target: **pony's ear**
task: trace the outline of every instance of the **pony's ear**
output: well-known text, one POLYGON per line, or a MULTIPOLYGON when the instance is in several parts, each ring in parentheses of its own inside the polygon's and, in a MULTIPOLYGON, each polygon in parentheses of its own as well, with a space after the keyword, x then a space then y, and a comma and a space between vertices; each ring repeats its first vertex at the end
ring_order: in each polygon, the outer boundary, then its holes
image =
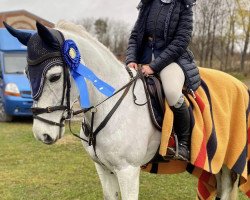
POLYGON ((32 35, 31 33, 26 32, 14 29, 14 28, 9 25, 5 22, 3 22, 4 25, 10 34, 17 38, 23 45, 27 46, 27 44, 32 35))
POLYGON ((60 44, 56 37, 55 37, 49 29, 42 24, 37 21, 36 20, 36 25, 38 32, 38 34, 45 43, 49 46, 56 49, 60 49, 60 44))

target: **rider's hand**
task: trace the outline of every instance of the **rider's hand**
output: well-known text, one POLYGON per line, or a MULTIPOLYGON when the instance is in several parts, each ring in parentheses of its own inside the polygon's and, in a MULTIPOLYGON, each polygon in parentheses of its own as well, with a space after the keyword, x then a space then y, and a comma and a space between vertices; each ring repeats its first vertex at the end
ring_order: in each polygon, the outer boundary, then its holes
POLYGON ((148 65, 142 65, 142 73, 146 76, 153 74, 154 74, 154 72, 150 66, 148 65))
POLYGON ((134 62, 130 62, 127 66, 136 70, 138 69, 138 64, 134 62))

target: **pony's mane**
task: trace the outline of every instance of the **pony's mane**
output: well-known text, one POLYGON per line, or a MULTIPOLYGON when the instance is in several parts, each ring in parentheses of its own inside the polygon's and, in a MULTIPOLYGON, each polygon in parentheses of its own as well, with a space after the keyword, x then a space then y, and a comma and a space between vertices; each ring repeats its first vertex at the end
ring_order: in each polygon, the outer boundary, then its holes
POLYGON ((62 20, 60 20, 60 22, 59 20, 55 26, 55 28, 61 29, 69 32, 74 34, 81 35, 83 37, 87 37, 93 40, 95 40, 94 37, 89 34, 83 26, 74 24, 74 23, 68 21, 62 20))
POLYGON ((81 37, 89 39, 92 43, 99 47, 103 51, 117 62, 121 64, 120 62, 108 48, 101 43, 94 37, 89 33, 87 31, 82 25, 77 25, 71 22, 63 20, 59 20, 61 21, 58 21, 55 27, 57 29, 63 30, 75 35, 77 35, 81 37))

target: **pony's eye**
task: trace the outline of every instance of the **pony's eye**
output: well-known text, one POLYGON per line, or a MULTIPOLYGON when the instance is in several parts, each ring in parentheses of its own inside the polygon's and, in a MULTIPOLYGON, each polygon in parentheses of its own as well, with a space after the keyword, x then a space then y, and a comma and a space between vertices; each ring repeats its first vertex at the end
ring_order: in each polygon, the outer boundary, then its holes
POLYGON ((58 74, 54 74, 49 77, 49 81, 51 82, 55 82, 59 80, 61 78, 61 74, 60 73, 58 74))

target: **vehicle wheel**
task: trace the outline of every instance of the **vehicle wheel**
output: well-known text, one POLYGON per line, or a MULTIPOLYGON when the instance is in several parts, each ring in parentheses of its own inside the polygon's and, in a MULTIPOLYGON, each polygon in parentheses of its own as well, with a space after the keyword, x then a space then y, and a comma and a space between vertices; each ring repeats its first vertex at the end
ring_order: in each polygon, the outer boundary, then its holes
POLYGON ((4 107, 4 106, 1 100, 0 101, 0 122, 8 122, 12 121, 13 117, 7 114, 6 113, 4 107))

